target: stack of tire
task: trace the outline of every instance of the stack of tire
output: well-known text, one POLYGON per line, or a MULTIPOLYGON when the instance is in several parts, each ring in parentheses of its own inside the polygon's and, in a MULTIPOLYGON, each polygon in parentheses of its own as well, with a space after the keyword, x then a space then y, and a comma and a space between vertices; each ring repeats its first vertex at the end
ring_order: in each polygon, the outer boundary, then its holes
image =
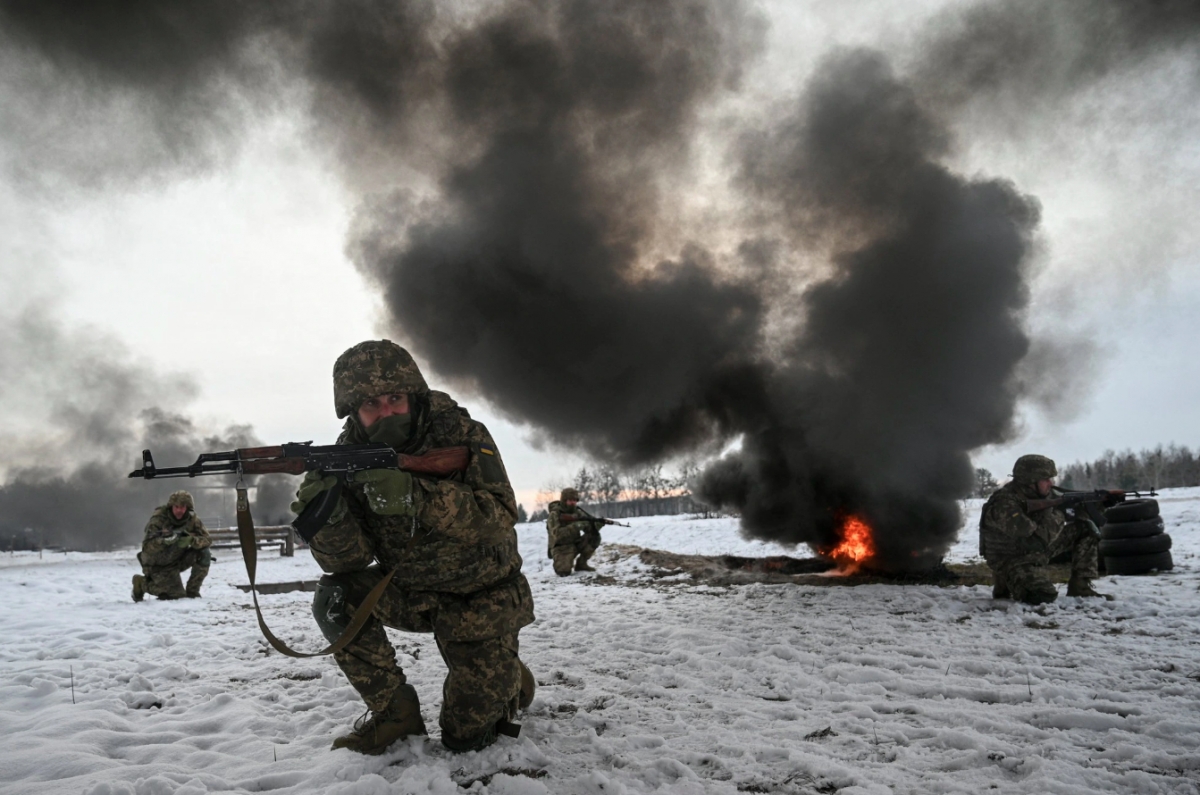
POLYGON ((1128 575, 1141 574, 1156 570, 1162 571, 1174 568, 1170 551, 1172 538, 1165 532, 1157 501, 1152 499, 1131 499, 1105 510, 1106 525, 1101 529, 1101 539, 1099 543, 1099 555, 1103 559, 1105 572, 1109 575, 1128 575))

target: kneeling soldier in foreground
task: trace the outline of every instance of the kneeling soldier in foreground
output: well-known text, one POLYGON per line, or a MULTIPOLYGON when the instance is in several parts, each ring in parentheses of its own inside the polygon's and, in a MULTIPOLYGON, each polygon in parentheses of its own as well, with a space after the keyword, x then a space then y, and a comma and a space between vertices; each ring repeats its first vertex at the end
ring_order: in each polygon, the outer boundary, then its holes
MULTIPOLYGON (((531 590, 522 572, 515 530, 517 504, 499 454, 486 428, 443 392, 431 391, 408 352, 388 340, 363 342, 343 353, 333 367, 336 416, 347 419, 337 444, 386 443, 398 452, 419 455, 433 448, 466 445, 471 449, 467 470, 446 478, 425 477, 396 469, 369 469, 349 477, 331 517, 310 541, 313 556, 325 571, 314 596, 313 611, 322 632, 332 642, 348 627, 356 608, 389 571, 396 572, 361 632, 334 658, 369 708, 351 732, 335 740, 332 747, 379 755, 398 739, 426 733, 416 690, 408 684, 383 627, 433 634, 447 669, 440 718, 443 745, 454 751, 478 750, 494 742, 498 733, 516 734, 511 719, 532 701, 536 681, 518 657, 518 631, 534 619, 531 590)), ((302 484, 292 509, 299 513, 337 480, 312 471, 302 484)))
POLYGON ((1019 458, 1013 467, 1013 479, 990 497, 983 507, 980 526, 980 549, 994 575, 993 598, 1012 598, 1028 604, 1052 603, 1057 597, 1057 591, 1046 570, 1050 559, 1066 551, 1072 552, 1071 573, 1067 591, 1068 596, 1112 598, 1094 591, 1091 581, 1098 576, 1098 529, 1086 516, 1078 515, 1073 522, 1067 522, 1065 513, 1056 507, 1029 512, 1026 501, 1044 499, 1052 495, 1057 471, 1054 461, 1041 455, 1026 455, 1019 458))
POLYGON ((176 491, 170 495, 166 504, 156 509, 146 527, 142 549, 137 557, 143 568, 143 574, 133 575, 132 599, 139 603, 147 593, 161 599, 200 598, 201 586, 209 571, 212 559, 209 548, 212 543, 207 531, 195 513, 193 498, 188 491, 176 491), (192 569, 185 589, 181 578, 181 572, 192 569))

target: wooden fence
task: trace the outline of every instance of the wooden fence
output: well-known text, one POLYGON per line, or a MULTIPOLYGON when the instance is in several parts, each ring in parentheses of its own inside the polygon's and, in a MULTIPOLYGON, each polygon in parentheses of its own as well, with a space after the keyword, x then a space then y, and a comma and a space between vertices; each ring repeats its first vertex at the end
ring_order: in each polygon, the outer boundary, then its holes
MULTIPOLYGON (((260 548, 268 546, 278 545, 281 556, 293 557, 297 542, 295 531, 291 524, 282 526, 260 526, 255 528, 256 538, 256 546, 260 548)), ((213 543, 211 547, 215 549, 226 548, 241 548, 240 538, 236 529, 217 529, 208 531, 213 543)))

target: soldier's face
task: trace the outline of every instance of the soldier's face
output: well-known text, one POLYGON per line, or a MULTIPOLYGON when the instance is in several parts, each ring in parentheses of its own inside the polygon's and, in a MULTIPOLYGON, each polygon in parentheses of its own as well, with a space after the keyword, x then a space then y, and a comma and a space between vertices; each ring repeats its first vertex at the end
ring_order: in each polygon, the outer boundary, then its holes
POLYGON ((186 505, 176 504, 171 506, 172 513, 175 519, 178 520, 182 519, 186 513, 188 509, 186 505))
POLYGON ((1042 479, 1037 482, 1036 487, 1039 495, 1045 497, 1049 495, 1054 484, 1054 478, 1049 479, 1042 479))
POLYGON ((577 500, 565 500, 565 505, 569 508, 574 508, 577 504, 577 500))
POLYGON ((409 414, 409 403, 407 394, 394 393, 376 396, 363 402, 358 411, 358 416, 363 428, 369 428, 378 420, 388 416, 409 414))

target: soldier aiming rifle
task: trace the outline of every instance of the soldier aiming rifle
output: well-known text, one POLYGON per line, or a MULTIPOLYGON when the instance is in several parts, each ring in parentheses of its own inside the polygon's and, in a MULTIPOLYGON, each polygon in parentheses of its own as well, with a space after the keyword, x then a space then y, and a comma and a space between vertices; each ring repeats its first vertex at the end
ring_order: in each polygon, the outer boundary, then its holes
POLYGON ((1067 596, 1113 598, 1094 590, 1091 583, 1098 575, 1099 526, 1105 524, 1103 508, 1124 501, 1126 494, 1121 491, 1064 492, 1055 488, 1056 466, 1051 459, 1038 455, 1024 455, 1014 464, 1012 481, 992 494, 983 507, 980 523, 980 551, 994 574, 993 599, 1011 598, 1029 604, 1049 603, 1057 599, 1057 590, 1046 569, 1051 559, 1064 552, 1071 551, 1071 573, 1067 589, 1067 596))
MULTIPOLYGON (((269 632, 259 613, 260 627, 275 649, 295 657, 330 653, 367 706, 366 714, 332 748, 379 755, 397 740, 426 733, 417 691, 408 683, 384 627, 432 634, 447 668, 439 720, 442 744, 452 751, 477 751, 495 742, 498 735, 516 736, 521 728, 511 720, 532 701, 537 681, 518 656, 518 632, 534 620, 532 593, 522 572, 515 531, 517 503, 491 434, 447 394, 430 389, 408 351, 387 340, 363 342, 344 352, 333 365, 335 414, 346 421, 336 446, 293 444, 202 455, 190 468, 156 469, 147 451, 143 468, 130 477, 193 476, 221 472, 306 474, 291 508, 299 515, 294 523, 325 573, 314 592, 313 614, 330 647, 306 655, 289 649, 269 632)), ((238 523, 249 576, 253 585, 255 552, 246 489, 238 485, 238 523)))
POLYGON ((579 495, 576 489, 568 487, 562 490, 559 500, 551 502, 548 508, 547 524, 548 536, 548 557, 552 560, 555 573, 559 576, 568 576, 574 571, 593 572, 594 568, 588 565, 588 561, 601 542, 599 527, 607 524, 628 527, 614 520, 592 516, 578 505, 579 495))

